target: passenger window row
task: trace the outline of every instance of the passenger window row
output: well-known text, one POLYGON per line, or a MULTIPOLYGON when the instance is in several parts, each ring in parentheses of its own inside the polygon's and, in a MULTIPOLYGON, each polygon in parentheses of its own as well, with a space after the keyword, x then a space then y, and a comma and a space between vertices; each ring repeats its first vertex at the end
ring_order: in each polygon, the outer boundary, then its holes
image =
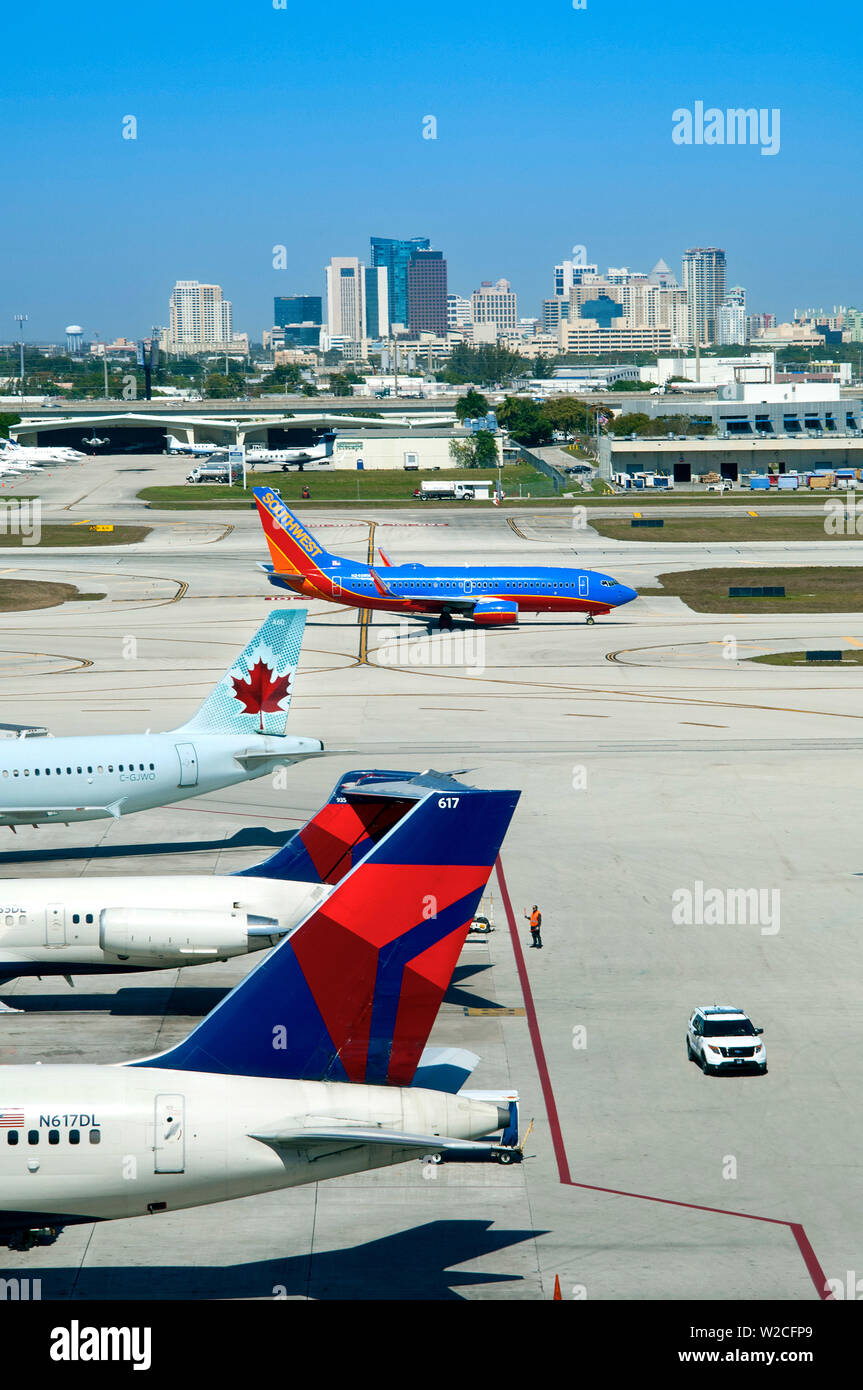
MULTIPOLYGON (((49 1145, 58 1145, 61 1141, 61 1133, 66 1132, 70 1145, 78 1145, 82 1139, 80 1129, 74 1128, 62 1132, 59 1128, 51 1128, 46 1131, 49 1145)), ((27 1132, 27 1143, 32 1146, 39 1144, 42 1131, 32 1129, 27 1132)), ((7 1133, 7 1145, 14 1146, 18 1144, 21 1131, 10 1129, 7 1133)), ((90 1145, 98 1145, 101 1141, 101 1133, 99 1129, 90 1129, 88 1132, 90 1145)))
MULTIPOLYGON (((151 771, 156 770, 152 762, 147 765, 140 763, 119 764, 116 769, 120 772, 151 771)), ((75 772, 82 775, 85 770, 81 765, 76 768, 66 767, 64 775, 71 775, 75 772)), ((27 768, 22 770, 14 769, 11 774, 14 778, 20 775, 31 776, 31 769, 27 768)), ((95 769, 96 774, 103 775, 106 769, 103 765, 97 765, 95 769)), ((59 776, 64 774, 63 768, 58 767, 53 770, 53 774, 59 776)), ((34 776, 43 775, 43 769, 36 768, 32 770, 34 776)), ((10 769, 3 769, 2 776, 7 779, 10 775, 10 769)), ((86 766, 86 773, 92 775, 94 771, 94 766, 86 766)), ((52 775, 52 768, 44 768, 44 776, 52 775)), ((114 765, 107 765, 107 772, 112 774, 115 770, 114 765)))

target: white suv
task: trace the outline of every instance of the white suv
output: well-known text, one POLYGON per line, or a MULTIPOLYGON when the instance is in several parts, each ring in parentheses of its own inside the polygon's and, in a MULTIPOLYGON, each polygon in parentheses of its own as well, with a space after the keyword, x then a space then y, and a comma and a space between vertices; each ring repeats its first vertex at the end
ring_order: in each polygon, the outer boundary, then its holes
POLYGON ((754 1027, 748 1016, 736 1007, 725 1005, 713 1005, 696 1007, 689 1021, 686 1038, 687 1060, 698 1062, 705 1074, 717 1075, 722 1072, 754 1070, 763 1075, 767 1070, 766 1049, 760 1039, 763 1029, 754 1027))

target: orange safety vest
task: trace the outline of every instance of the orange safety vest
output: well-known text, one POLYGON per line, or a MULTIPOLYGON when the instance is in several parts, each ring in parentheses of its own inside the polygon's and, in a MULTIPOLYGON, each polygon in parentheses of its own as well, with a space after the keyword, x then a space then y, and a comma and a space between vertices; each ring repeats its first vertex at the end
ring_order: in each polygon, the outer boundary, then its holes
POLYGON ((534 911, 530 917, 530 925, 532 931, 539 928, 541 924, 541 913, 538 911, 534 911))

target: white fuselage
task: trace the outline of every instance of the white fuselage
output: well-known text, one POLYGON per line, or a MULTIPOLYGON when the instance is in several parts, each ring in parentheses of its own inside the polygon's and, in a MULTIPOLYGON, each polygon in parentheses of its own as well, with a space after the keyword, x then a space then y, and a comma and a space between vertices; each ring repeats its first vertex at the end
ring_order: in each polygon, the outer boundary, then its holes
POLYGON ((0 1066, 0 1111, 23 1111, 17 1142, 9 1143, 9 1129, 0 1129, 0 1224, 8 1230, 21 1212, 21 1225, 62 1224, 70 1219, 117 1219, 217 1202, 407 1161, 406 1151, 380 1144, 351 1144, 339 1139, 322 1140, 311 1147, 275 1147, 254 1135, 276 1137, 279 1133, 360 1125, 411 1134, 478 1140, 501 1126, 496 1104, 428 1090, 339 1083, 289 1081, 131 1066, 0 1066))
POLYGON ((0 825, 33 824, 52 821, 64 823, 124 815, 157 807, 257 778, 278 767, 319 753, 322 746, 318 740, 250 734, 227 735, 179 731, 169 733, 65 737, 29 737, 0 740, 0 825))
POLYGON ((180 875, 149 877, 10 879, 0 881, 0 980, 21 975, 93 973, 140 969, 162 969, 206 963, 269 948, 295 927, 332 890, 325 886, 250 875, 180 875))

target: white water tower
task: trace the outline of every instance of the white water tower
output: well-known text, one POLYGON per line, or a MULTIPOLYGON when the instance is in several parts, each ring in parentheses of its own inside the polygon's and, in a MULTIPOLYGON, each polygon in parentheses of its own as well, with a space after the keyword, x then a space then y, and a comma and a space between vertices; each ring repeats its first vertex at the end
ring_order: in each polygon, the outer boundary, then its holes
POLYGON ((83 329, 81 325, 73 324, 66 327, 66 340, 67 352, 73 356, 81 354, 83 349, 83 329))

